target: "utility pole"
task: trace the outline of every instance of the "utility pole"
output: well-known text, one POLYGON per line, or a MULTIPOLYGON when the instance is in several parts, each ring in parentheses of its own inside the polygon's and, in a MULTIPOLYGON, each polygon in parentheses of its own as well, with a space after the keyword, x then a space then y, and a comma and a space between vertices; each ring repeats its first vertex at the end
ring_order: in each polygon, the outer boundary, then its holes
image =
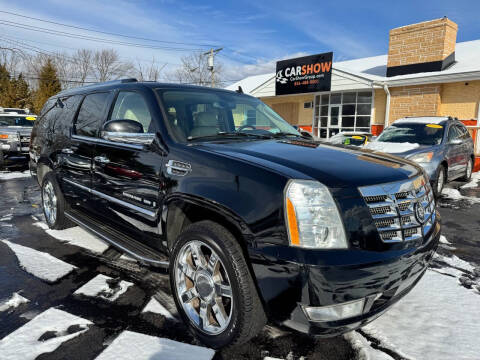
POLYGON ((202 55, 208 55, 208 64, 207 68, 211 73, 211 87, 214 88, 215 86, 215 76, 214 61, 214 57, 217 53, 223 49, 223 48, 214 49, 212 48, 207 52, 202 55))

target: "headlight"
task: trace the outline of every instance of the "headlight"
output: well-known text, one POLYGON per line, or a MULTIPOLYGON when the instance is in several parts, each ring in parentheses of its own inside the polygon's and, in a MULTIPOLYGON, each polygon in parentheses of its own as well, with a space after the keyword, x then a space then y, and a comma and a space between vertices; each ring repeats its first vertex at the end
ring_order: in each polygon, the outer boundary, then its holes
POLYGON ((430 162, 433 157, 433 152, 428 152, 424 153, 421 153, 413 155, 410 157, 408 159, 418 163, 425 163, 430 162))
POLYGON ((343 249, 348 248, 344 228, 337 207, 327 187, 317 181, 301 180, 291 180, 287 185, 285 193, 285 208, 288 232, 290 245, 308 248, 333 249, 343 249))

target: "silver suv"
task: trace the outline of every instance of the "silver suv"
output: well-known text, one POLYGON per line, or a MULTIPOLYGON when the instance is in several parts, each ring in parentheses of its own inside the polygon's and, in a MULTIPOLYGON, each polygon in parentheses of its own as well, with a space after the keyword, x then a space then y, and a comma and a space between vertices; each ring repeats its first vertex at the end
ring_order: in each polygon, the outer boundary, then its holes
POLYGON ((30 114, 28 109, 2 108, 0 106, 0 168, 22 165, 27 165, 29 157, 29 145, 32 128, 36 119, 36 115, 30 114))
POLYGON ((465 125, 455 118, 449 117, 411 117, 399 119, 383 131, 381 135, 373 142, 366 145, 367 149, 375 150, 392 154, 415 162, 422 166, 429 178, 436 195, 441 193, 446 182, 460 178, 465 181, 470 180, 474 164, 474 143, 465 125))

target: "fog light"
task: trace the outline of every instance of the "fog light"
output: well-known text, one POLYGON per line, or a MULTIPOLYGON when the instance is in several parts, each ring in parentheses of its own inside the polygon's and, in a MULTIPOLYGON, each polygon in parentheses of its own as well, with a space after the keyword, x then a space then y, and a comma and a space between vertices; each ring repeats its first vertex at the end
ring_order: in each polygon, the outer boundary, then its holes
POLYGON ((363 312, 365 301, 365 299, 361 299, 353 301, 329 306, 319 307, 309 307, 305 306, 304 310, 309 320, 316 321, 335 321, 361 315, 363 312))
POLYGON ((1 147, 2 150, 8 150, 10 149, 10 145, 6 144, 2 144, 1 147))

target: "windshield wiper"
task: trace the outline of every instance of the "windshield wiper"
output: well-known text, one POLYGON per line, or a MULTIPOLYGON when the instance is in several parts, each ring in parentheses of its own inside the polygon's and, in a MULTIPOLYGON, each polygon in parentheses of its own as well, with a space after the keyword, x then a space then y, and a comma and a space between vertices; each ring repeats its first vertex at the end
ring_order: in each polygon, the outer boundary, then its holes
POLYGON ((240 136, 245 137, 251 137, 267 139, 271 138, 273 137, 265 134, 257 134, 242 132, 218 132, 217 134, 213 134, 193 137, 191 136, 187 138, 187 141, 190 141, 200 139, 204 139, 206 140, 210 138, 227 137, 236 137, 240 136))
POLYGON ((274 138, 284 137, 289 136, 293 136, 299 138, 303 138, 303 136, 293 133, 283 132, 277 132, 279 133, 274 133, 272 134, 274 138))

